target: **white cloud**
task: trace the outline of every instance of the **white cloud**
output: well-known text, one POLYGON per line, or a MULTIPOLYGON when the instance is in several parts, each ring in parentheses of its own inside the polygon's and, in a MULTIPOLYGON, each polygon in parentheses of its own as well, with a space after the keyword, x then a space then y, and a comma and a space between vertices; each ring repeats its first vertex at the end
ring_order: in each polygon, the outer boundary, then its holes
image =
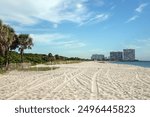
POLYGON ((80 48, 86 46, 86 44, 82 42, 80 42, 77 40, 73 41, 64 41, 57 43, 53 44, 55 45, 62 46, 66 48, 72 49, 76 48, 80 48))
POLYGON ((94 17, 93 17, 88 20, 84 22, 80 23, 80 25, 82 25, 92 22, 96 23, 101 22, 106 20, 111 16, 108 14, 98 14, 94 17))
POLYGON ((149 4, 145 3, 142 3, 144 4, 140 4, 138 8, 137 8, 134 10, 140 13, 142 12, 144 8, 149 4))
POLYGON ((57 33, 52 33, 54 34, 31 34, 31 36, 34 40, 36 42, 41 43, 48 44, 54 41, 58 40, 62 40, 70 37, 70 35, 65 35, 57 33))
POLYGON ((135 20, 140 16, 136 15, 134 16, 133 16, 126 21, 126 23, 128 23, 135 20))
MULTIPOLYGON (((139 13, 143 13, 142 12, 144 9, 148 4, 147 3, 143 3, 139 5, 140 6, 136 8, 135 11, 139 13)), ((139 15, 135 15, 133 16, 126 21, 126 23, 128 23, 135 20, 139 17, 139 15)))
POLYGON ((31 36, 33 39, 35 44, 39 43, 44 45, 48 45, 56 47, 57 46, 59 48, 69 48, 71 49, 76 48, 80 48, 86 46, 86 44, 80 41, 72 39, 73 40, 69 39, 72 37, 69 35, 62 34, 56 33, 52 34, 31 34, 31 36))
POLYGON ((83 5, 79 3, 75 5, 77 6, 76 7, 79 9, 83 8, 83 5))
POLYGON ((109 16, 108 14, 100 14, 96 15, 93 19, 92 17, 89 21, 97 20, 99 22, 107 20, 109 16))
MULTIPOLYGON (((36 0, 36 2, 33 0, 15 0, 15 2, 12 0, 0 0, 0 17, 5 21, 14 21, 18 23, 26 25, 30 25, 35 24, 39 22, 39 20, 45 20, 53 23, 55 28, 58 26, 56 24, 62 23, 60 22, 64 21, 68 21, 80 24, 87 21, 88 20, 92 18, 90 17, 95 17, 95 13, 94 15, 92 10, 91 12, 86 5, 85 2, 88 2, 88 0, 36 0)), ((98 19, 102 18, 103 21, 103 17, 98 17, 100 18, 98 19)))

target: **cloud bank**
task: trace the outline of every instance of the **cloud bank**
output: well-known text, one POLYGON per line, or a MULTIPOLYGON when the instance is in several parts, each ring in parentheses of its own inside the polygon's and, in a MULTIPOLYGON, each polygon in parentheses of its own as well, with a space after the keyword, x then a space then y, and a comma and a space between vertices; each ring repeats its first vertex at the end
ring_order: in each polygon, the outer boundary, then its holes
MULTIPOLYGON (((95 13, 95 12, 90 10, 87 4, 88 1, 89 3, 89 0, 35 0, 37 1, 31 0, 15 0, 15 2, 12 0, 1 0, 0 3, 0 17, 5 21, 13 21, 19 23, 23 25, 31 25, 36 24, 41 20, 45 20, 50 22, 53 23, 55 28, 57 28, 59 23, 66 21, 68 21, 79 24, 83 24, 85 22, 90 22, 91 18, 95 17, 96 18, 91 20, 93 21, 93 20, 97 21, 101 21, 106 19, 107 14, 101 13, 95 13), (97 17, 97 16, 101 16, 102 17, 97 17)), ((98 0, 99 4, 103 5, 104 3, 101 1, 103 0, 98 0)))

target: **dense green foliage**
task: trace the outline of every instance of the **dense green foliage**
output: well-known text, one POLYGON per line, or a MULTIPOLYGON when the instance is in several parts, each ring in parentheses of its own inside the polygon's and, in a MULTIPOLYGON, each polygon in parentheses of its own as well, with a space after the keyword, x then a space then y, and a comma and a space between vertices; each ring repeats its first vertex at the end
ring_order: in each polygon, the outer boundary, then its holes
MULTIPOLYGON (((26 63, 37 64, 50 62, 54 62, 54 63, 58 61, 78 61, 84 60, 86 59, 77 58, 79 57, 75 57, 67 58, 69 57, 59 56, 58 54, 53 56, 51 53, 51 55, 47 54, 49 55, 43 54, 37 54, 29 53, 25 53, 24 56, 24 62, 26 63)), ((10 51, 10 55, 9 59, 10 63, 21 63, 20 55, 21 57, 21 55, 15 51, 10 51)), ((4 65, 4 57, 1 56, 0 59, 0 65, 4 65)))

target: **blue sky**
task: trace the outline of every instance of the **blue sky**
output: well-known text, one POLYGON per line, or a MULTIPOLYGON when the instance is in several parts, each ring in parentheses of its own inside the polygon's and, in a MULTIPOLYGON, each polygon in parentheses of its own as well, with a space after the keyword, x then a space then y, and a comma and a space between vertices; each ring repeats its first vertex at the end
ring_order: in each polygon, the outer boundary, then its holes
POLYGON ((136 49, 136 58, 143 60, 150 60, 150 1, 148 0, 35 0, 0 0, 0 19, 2 19, 4 23, 11 25, 15 29, 17 33, 29 33, 34 40, 34 45, 33 49, 25 52, 42 53, 49 53, 58 54, 70 57, 71 56, 76 56, 86 58, 90 58, 92 54, 105 54, 105 56, 109 56, 109 51, 117 51, 122 50, 125 48, 132 48, 136 49))

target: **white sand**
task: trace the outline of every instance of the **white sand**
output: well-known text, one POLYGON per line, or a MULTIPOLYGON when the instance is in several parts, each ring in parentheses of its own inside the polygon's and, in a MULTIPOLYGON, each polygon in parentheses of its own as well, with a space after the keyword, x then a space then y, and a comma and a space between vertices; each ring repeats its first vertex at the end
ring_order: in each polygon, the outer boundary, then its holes
MULTIPOLYGON (((0 76, 0 99, 62 99, 118 99, 150 99, 150 68, 145 68, 127 65, 121 65, 108 63, 88 62, 84 62, 76 64, 56 65, 61 68, 51 71, 38 71, 40 72, 32 71, 24 72, 14 71, 0 76)), ((39 65, 42 66, 44 65, 39 65)))

